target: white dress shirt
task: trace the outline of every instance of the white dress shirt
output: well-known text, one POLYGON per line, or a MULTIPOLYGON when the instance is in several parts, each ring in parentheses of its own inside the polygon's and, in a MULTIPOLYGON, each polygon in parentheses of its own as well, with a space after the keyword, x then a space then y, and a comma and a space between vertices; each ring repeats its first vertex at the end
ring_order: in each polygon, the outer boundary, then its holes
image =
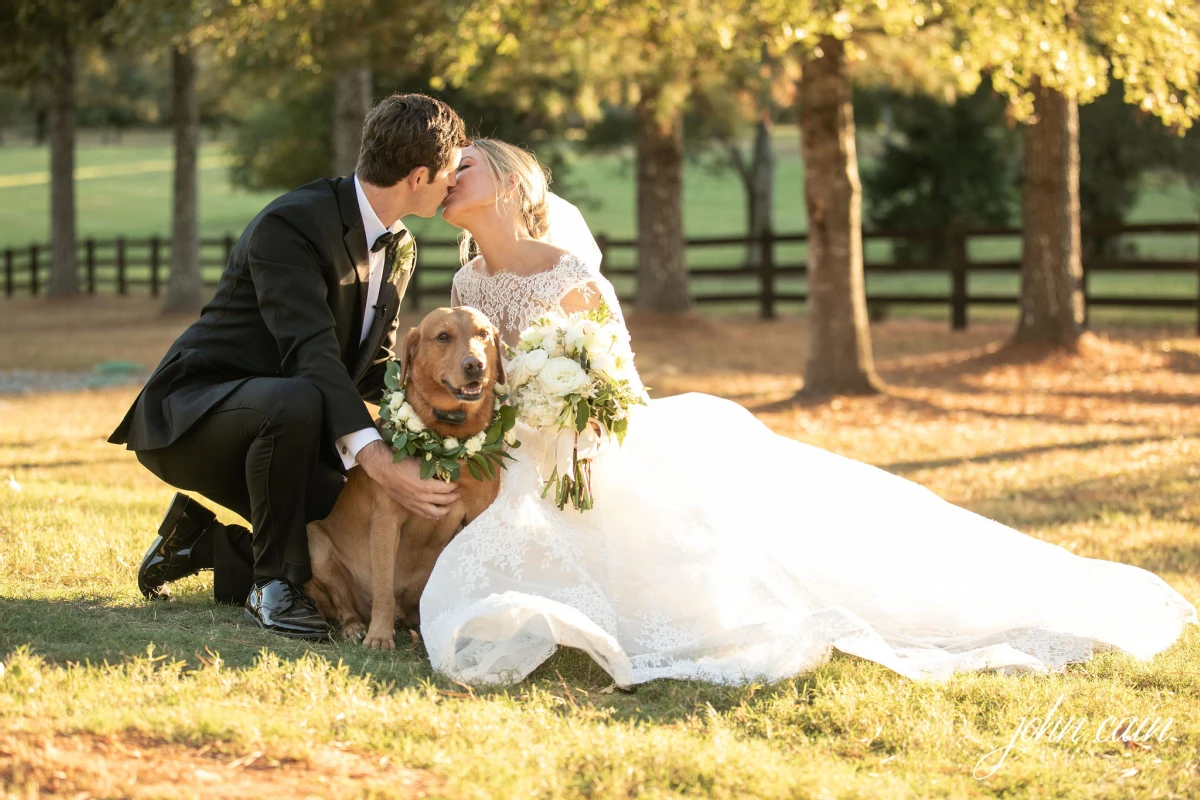
MULTIPOLYGON (((375 241, 389 230, 381 221, 366 196, 358 179, 353 176, 360 211, 364 225, 370 272, 366 302, 360 337, 360 345, 365 342, 374 318, 374 307, 377 302, 383 277, 383 270, 387 249, 371 252, 375 241)), ((340 437, 336 442, 337 450, 347 470, 357 465, 356 455, 363 447, 373 441, 383 440, 376 427, 370 427, 340 437)), ((402 231, 404 227, 398 220, 390 229, 393 234, 402 231)))

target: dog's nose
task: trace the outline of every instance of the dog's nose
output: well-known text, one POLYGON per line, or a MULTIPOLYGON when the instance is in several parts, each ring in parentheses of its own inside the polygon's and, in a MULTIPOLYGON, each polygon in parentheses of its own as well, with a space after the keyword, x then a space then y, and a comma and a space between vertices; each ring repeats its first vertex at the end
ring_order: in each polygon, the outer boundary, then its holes
POLYGON ((472 356, 463 359, 462 366, 464 374, 472 378, 476 378, 481 377, 485 370, 485 366, 481 359, 472 356))

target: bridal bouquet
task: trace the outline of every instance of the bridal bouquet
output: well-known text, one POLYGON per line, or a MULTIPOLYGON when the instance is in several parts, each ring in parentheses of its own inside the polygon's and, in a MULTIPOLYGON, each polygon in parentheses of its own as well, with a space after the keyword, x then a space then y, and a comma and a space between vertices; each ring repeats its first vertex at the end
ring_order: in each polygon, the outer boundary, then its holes
POLYGON ((626 330, 613 320, 610 309, 603 304, 595 310, 570 314, 550 314, 537 320, 521 334, 516 350, 509 348, 510 360, 506 366, 508 403, 516 407, 518 420, 555 438, 561 432, 572 432, 570 454, 559 457, 541 496, 552 494, 559 510, 569 501, 580 512, 593 507, 590 482, 591 464, 587 443, 613 435, 622 444, 627 431, 629 407, 645 403, 635 369, 626 330), (581 436, 585 447, 581 457, 581 436))

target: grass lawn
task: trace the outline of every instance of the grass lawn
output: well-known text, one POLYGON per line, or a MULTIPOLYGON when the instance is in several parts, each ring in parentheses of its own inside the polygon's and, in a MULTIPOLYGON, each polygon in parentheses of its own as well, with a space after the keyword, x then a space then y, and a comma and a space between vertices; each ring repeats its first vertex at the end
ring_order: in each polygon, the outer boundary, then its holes
MULTIPOLYGON (((1050 676, 963 675, 944 683, 913 682, 859 659, 837 655, 817 670, 781 683, 730 688, 662 680, 623 694, 585 656, 564 650, 522 684, 496 690, 473 690, 432 675, 421 642, 401 633, 396 653, 383 655, 352 644, 292 644, 245 625, 240 610, 212 604, 210 576, 188 579, 170 603, 145 602, 136 591, 133 572, 172 493, 106 437, 136 392, 130 388, 0 398, 0 796, 259 797, 263 796, 382 797, 1195 797, 1200 790, 1200 633, 1190 628, 1178 644, 1148 663, 1110 652, 1050 676), (1056 717, 1086 720, 1079 739, 1020 741, 989 778, 972 776, 982 758, 986 773, 1023 723, 1047 713, 1061 697, 1056 717), (1115 727, 1130 716, 1172 721, 1165 737, 1138 744, 1110 740, 1115 727)), ((952 335, 940 323, 893 319, 874 328, 877 361, 890 389, 885 395, 798 406, 782 402, 799 387, 805 332, 798 318, 667 321, 633 316, 633 336, 644 378, 658 396, 695 390, 726 396, 749 407, 778 432, 881 466, 960 504, 1084 555, 1124 561, 1155 571, 1195 603, 1200 591, 1200 342, 1187 327, 1114 329, 1092 357, 1030 365, 1008 363, 994 353, 1009 325, 982 324, 952 335)), ((152 364, 187 320, 161 317, 147 298, 0 302, 0 368, 83 369, 108 358, 152 364)))
MULTIPOLYGON (((109 241, 121 235, 144 243, 130 246, 129 257, 134 265, 148 262, 147 236, 170 234, 171 146, 161 134, 133 134, 119 144, 84 143, 78 149, 77 203, 80 236, 109 241)), ((0 248, 48 240, 47 149, 12 145, 0 148, 0 248)), ((587 197, 567 194, 580 203, 594 231, 619 239, 636 236, 633 159, 618 155, 592 155, 579 158, 571 166, 566 185, 586 188, 587 197)), ((744 193, 735 174, 710 160, 689 163, 686 167, 684 209, 688 235, 741 235, 745 229, 744 193)), ((278 193, 247 192, 231 187, 220 144, 209 142, 202 147, 200 178, 200 229, 205 239, 239 234, 245 223, 278 193)), ((803 171, 795 129, 781 126, 774 142, 778 161, 775 223, 778 231, 799 231, 806 227, 803 192, 803 171)), ((1095 295, 1197 298, 1198 273, 1143 273, 1103 273, 1092 276, 1090 289, 1095 295)), ((1141 222, 1197 221, 1200 200, 1185 187, 1156 178, 1148 180, 1131 220, 1141 222)), ((687 260, 694 273, 694 293, 757 293, 759 284, 755 278, 716 278, 703 276, 704 267, 736 267, 744 263, 744 248, 722 246, 688 249, 687 260)), ((870 295, 947 295, 950 279, 943 274, 869 274, 867 284, 870 295)), ((1199 234, 1129 236, 1123 243, 1137 258, 1200 259, 1199 234)), ((456 249, 427 246, 434 242, 452 240, 457 232, 437 218, 408 220, 425 247, 422 252, 422 264, 456 265, 456 249)), ((969 277, 970 294, 1016 296, 1017 274, 975 273, 969 277)), ((1099 309, 1094 320, 1139 317, 1150 324, 1194 324, 1195 311, 1164 310, 1131 313, 1099 309)), ((1014 260, 1020 256, 1016 238, 990 238, 971 241, 973 260, 1014 260)), ((893 307, 893 316, 948 320, 946 307, 918 305, 893 307)), ((225 255, 218 244, 202 251, 207 279, 215 283, 225 255)), ((112 247, 99 249, 101 285, 112 291, 115 253, 112 247)), ((779 245, 775 256, 781 265, 802 264, 807 256, 803 245, 779 245)), ((981 305, 971 310, 972 319, 992 321, 1010 318, 1012 310, 981 305)), ((889 241, 866 241, 867 260, 888 261, 892 255, 889 241)), ((637 261, 632 248, 613 248, 607 257, 610 266, 631 266, 637 261)), ((135 265, 128 271, 136 292, 144 292, 149 268, 135 265)), ((802 291, 806 284, 796 276, 779 279, 778 292, 802 291)), ((18 285, 25 281, 29 254, 21 252, 16 260, 18 285)), ((429 276, 428 285, 437 287, 449 278, 429 276)), ((632 280, 617 280, 619 290, 632 289, 632 280)), ((42 255, 43 273, 49 260, 42 255)))

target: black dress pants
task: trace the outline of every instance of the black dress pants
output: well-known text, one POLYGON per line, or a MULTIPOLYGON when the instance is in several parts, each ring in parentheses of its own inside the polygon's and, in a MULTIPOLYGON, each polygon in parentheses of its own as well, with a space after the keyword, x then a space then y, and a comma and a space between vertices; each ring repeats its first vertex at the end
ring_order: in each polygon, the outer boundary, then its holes
POLYGON ((305 524, 328 517, 346 480, 332 442, 323 441, 323 397, 315 386, 303 379, 264 377, 246 380, 174 443, 162 449, 137 451, 139 461, 170 486, 197 493, 251 521, 253 534, 238 525, 215 526, 213 543, 214 597, 219 602, 243 604, 255 581, 284 578, 300 585, 312 578, 305 524))

